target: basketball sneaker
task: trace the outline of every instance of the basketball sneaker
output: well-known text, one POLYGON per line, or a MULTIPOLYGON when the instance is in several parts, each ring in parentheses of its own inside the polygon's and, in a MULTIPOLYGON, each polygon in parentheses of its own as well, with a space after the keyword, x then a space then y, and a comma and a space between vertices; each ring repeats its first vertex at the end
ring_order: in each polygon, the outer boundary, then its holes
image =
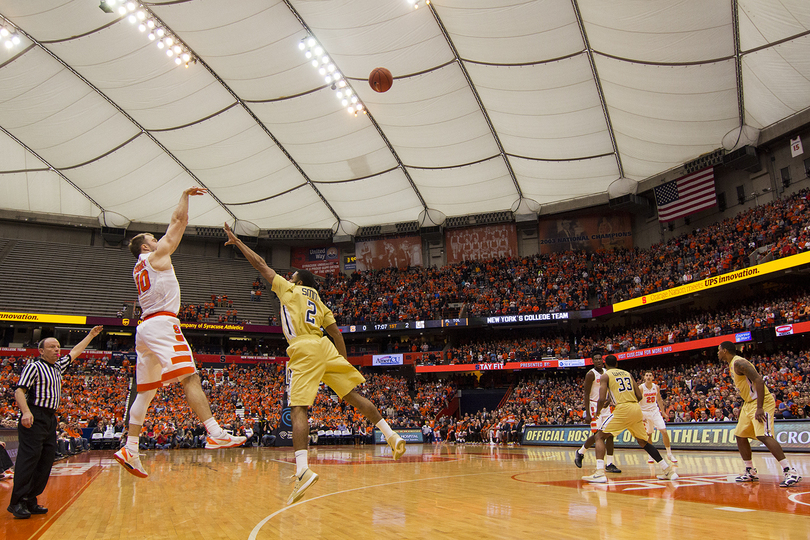
POLYGON ((678 459, 671 454, 669 454, 668 453, 667 458, 671 463, 678 463, 678 459))
POLYGON ((581 453, 577 450, 575 453, 574 463, 578 468, 582 468, 584 458, 584 454, 581 453))
POLYGON ((675 470, 675 468, 671 463, 666 469, 657 475, 657 478, 661 480, 669 480, 673 481, 678 479, 680 477, 675 470))
POLYGON ((304 495, 305 491, 319 479, 319 476, 308 468, 299 476, 293 475, 291 478, 295 479, 295 484, 292 492, 287 501, 287 505, 290 505, 298 501, 304 495))
POLYGON ((240 446, 246 441, 246 437, 242 436, 234 436, 229 434, 223 430, 221 437, 213 437, 209 435, 206 438, 206 449, 230 448, 240 446))
POLYGON ((608 481, 604 471, 598 469, 593 475, 587 476, 583 476, 582 479, 587 481, 591 483, 607 483, 608 481))
POLYGON ((647 462, 648 464, 652 464, 655 463, 654 459, 652 457, 648 457, 647 462))
POLYGON ((144 478, 148 477, 148 474, 143 467, 140 460, 139 454, 130 452, 125 446, 120 449, 119 451, 114 454, 114 458, 126 471, 135 476, 140 478, 144 478))
POLYGON ((799 483, 802 478, 794 468, 784 468, 784 480, 780 483, 780 487, 791 487, 799 483))
POLYGON ((392 436, 387 439, 387 442, 392 449, 392 456, 394 460, 398 460, 405 452, 406 448, 406 443, 398 434, 394 433, 392 436))
POLYGON ((613 473, 617 473, 617 474, 622 472, 615 464, 611 463, 605 467, 605 471, 608 472, 613 473))
POLYGON ((752 467, 746 467, 745 472, 735 478, 736 482, 754 482, 759 480, 757 473, 757 469, 752 467))

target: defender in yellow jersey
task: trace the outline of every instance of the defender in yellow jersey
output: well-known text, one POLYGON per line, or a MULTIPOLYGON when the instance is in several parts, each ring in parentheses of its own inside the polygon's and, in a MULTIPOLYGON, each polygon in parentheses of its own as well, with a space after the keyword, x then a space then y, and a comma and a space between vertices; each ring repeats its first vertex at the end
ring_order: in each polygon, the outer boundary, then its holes
POLYGON ((678 476, 672 464, 667 463, 653 445, 648 442, 639 401, 643 396, 641 390, 628 372, 617 368, 618 361, 616 355, 609 355, 604 359, 607 369, 600 378, 600 387, 596 413, 597 418, 603 408, 607 406, 608 398, 615 406, 613 412, 603 420, 598 427, 596 444, 597 470, 592 476, 583 476, 584 480, 595 483, 606 483, 604 456, 606 451, 605 440, 608 434, 617 435, 626 429, 636 438, 640 445, 659 466, 662 472, 656 476, 660 479, 676 480, 678 476))
POLYGON ((393 431, 374 405, 354 389, 366 380, 347 360, 346 346, 331 310, 320 300, 314 276, 306 270, 300 270, 293 275, 290 281, 285 280, 266 264, 265 260, 244 244, 225 223, 224 228, 229 238, 225 245, 234 245, 242 252, 253 267, 271 284, 281 303, 281 320, 282 328, 289 345, 287 349, 289 360, 287 367, 291 375, 289 389, 291 415, 296 463, 295 486, 286 504, 292 504, 301 498, 306 490, 318 480, 319 476, 307 467, 307 446, 309 438, 307 411, 314 401, 321 380, 331 387, 339 397, 358 410, 382 431, 391 447, 394 459, 398 459, 405 453, 405 441, 393 431), (321 328, 325 329, 334 342, 325 337, 321 328))
POLYGON ((736 478, 737 482, 753 482, 758 480, 757 471, 753 466, 752 453, 749 439, 756 438, 766 446, 783 468, 784 478, 779 487, 790 487, 797 484, 801 479, 796 470, 790 466, 779 443, 774 437, 774 423, 775 401, 760 375, 752 363, 737 354, 736 345, 728 340, 718 346, 718 359, 729 364, 729 371, 744 403, 740 411, 737 427, 735 432, 738 448, 745 465, 745 472, 736 478))

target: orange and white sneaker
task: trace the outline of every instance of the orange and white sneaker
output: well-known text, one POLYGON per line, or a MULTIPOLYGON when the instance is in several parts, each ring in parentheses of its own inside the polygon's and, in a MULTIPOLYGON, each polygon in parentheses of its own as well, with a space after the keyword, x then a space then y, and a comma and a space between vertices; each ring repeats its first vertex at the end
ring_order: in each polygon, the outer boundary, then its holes
POLYGON ((392 436, 387 439, 387 442, 392 449, 392 456, 394 460, 398 460, 405 452, 406 448, 406 442, 395 432, 392 436))
POLYGON ((230 448, 242 445, 246 441, 246 437, 242 436, 234 436, 229 434, 223 430, 223 436, 217 437, 207 436, 206 441, 206 449, 230 448))
POLYGON ((140 478, 144 478, 148 477, 148 474, 143 467, 140 460, 139 454, 130 452, 126 447, 122 447, 119 451, 114 454, 114 457, 118 462, 126 471, 135 476, 140 478))

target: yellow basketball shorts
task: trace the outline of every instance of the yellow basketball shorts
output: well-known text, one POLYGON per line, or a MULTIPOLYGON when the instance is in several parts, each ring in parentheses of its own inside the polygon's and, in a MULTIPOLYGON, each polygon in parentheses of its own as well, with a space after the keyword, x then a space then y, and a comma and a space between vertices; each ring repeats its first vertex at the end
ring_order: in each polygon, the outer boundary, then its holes
POLYGON ((772 394, 767 394, 764 399, 763 407, 766 417, 765 422, 755 421, 755 414, 757 406, 756 401, 748 402, 744 403, 740 411, 738 423, 735 432, 735 436, 743 438, 755 438, 763 436, 775 437, 774 425, 775 401, 772 394))
POLYGON ((286 349, 290 359, 287 366, 290 378, 289 393, 289 406, 309 406, 313 404, 321 381, 327 384, 341 399, 358 385, 364 383, 365 379, 337 350, 333 343, 327 337, 308 339, 299 339, 286 349))
POLYGON ((603 420, 599 428, 602 432, 617 435, 626 429, 639 441, 647 441, 648 437, 643 422, 643 416, 640 406, 636 403, 621 403, 616 406, 611 414, 603 420))

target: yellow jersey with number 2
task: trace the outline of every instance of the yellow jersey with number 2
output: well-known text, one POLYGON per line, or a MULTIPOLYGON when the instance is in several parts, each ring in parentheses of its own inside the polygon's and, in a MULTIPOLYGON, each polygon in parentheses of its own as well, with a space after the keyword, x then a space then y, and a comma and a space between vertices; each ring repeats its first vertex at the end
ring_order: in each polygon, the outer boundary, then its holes
POLYGON ((317 338, 323 337, 322 327, 326 327, 336 322, 331 311, 321 300, 317 291, 309 287, 293 284, 277 274, 272 282, 272 289, 277 295, 281 304, 281 326, 288 343, 292 344, 295 339, 306 336, 317 338))

